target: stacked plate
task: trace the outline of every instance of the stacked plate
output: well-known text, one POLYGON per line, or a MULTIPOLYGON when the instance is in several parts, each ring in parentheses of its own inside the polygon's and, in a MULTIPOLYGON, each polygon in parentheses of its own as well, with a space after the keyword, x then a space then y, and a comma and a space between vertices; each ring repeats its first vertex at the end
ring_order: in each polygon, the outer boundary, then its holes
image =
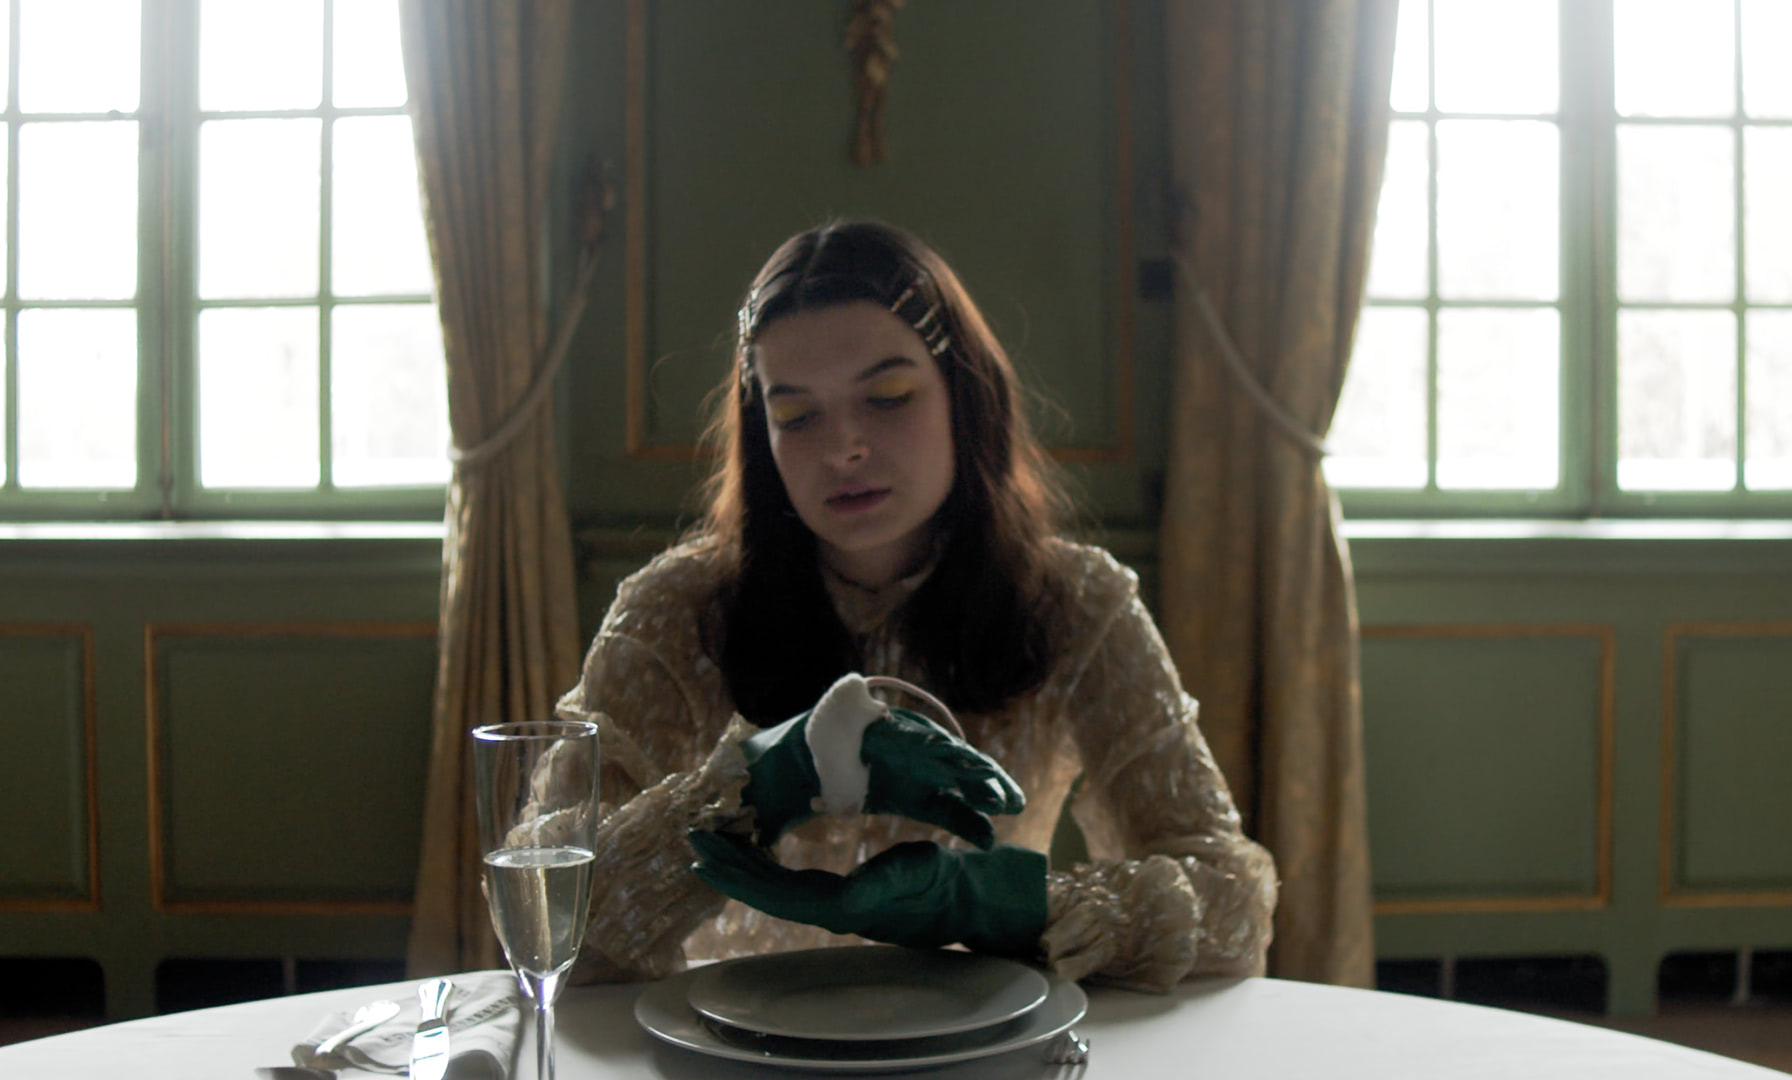
POLYGON ((1045 1042, 1061 1034, 1082 1018, 1088 1002, 1075 983, 1012 961, 964 952, 864 946, 819 949, 742 958, 694 969, 652 985, 637 999, 636 1018, 649 1033, 667 1042, 702 1054, 793 1069, 870 1072, 940 1065, 1004 1053, 1045 1042))

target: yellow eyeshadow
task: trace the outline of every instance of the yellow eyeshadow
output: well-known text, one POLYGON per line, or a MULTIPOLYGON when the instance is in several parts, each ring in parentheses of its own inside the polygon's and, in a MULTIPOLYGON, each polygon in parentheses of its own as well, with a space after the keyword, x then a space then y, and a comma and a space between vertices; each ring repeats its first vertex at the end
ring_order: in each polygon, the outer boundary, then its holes
POLYGON ((774 422, 784 423, 794 419, 804 413, 808 407, 805 402, 799 401, 782 400, 772 402, 771 413, 774 422))
POLYGON ((870 392, 870 396, 884 398, 900 397, 915 390, 915 381, 911 376, 898 376, 885 377, 873 383, 870 392))

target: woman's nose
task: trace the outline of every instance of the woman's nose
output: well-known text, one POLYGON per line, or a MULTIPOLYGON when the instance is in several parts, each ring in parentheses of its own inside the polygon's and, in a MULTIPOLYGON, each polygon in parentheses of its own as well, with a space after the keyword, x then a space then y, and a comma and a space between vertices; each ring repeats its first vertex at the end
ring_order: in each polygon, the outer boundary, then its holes
POLYGON ((868 455, 868 447, 862 432, 856 424, 848 422, 838 425, 833 434, 829 450, 830 461, 837 466, 856 464, 868 455))

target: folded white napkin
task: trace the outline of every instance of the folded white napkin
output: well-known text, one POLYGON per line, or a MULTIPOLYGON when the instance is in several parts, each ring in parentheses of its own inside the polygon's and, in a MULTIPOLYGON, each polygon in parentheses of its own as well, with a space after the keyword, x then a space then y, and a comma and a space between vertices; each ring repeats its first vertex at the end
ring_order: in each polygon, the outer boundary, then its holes
MULTIPOLYGON (((448 1002, 451 1058, 448 1075, 452 1080, 506 1080, 511 1070, 521 1029, 521 1012, 516 979, 509 971, 452 975, 453 990, 448 1002)), ((421 1006, 412 993, 397 1016, 325 1056, 317 1056, 315 1047, 351 1022, 352 1010, 326 1016, 302 1043, 292 1049, 295 1064, 335 1070, 401 1067, 408 1062, 412 1039, 421 1016, 421 1006)))

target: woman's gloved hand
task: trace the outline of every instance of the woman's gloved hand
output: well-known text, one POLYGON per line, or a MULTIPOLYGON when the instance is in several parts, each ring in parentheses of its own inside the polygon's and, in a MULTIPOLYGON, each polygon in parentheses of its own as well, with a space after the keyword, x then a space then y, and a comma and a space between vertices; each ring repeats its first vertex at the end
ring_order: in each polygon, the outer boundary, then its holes
POLYGON ((986 850, 994 844, 994 829, 987 815, 1017 813, 1026 806, 1023 792, 996 762, 919 714, 889 707, 871 696, 862 677, 849 674, 834 685, 814 709, 752 736, 741 743, 750 776, 741 798, 755 810, 757 840, 765 845, 822 810, 896 814, 945 829, 986 850))
POLYGON ((974 950, 1007 955, 1028 955, 1036 949, 1047 919, 1044 854, 1004 843, 988 851, 959 851, 926 841, 900 842, 843 876, 822 870, 791 870, 776 863, 763 849, 737 835, 693 830, 687 836, 698 857, 692 871, 718 891, 773 916, 896 945, 925 948, 961 942, 974 950))

